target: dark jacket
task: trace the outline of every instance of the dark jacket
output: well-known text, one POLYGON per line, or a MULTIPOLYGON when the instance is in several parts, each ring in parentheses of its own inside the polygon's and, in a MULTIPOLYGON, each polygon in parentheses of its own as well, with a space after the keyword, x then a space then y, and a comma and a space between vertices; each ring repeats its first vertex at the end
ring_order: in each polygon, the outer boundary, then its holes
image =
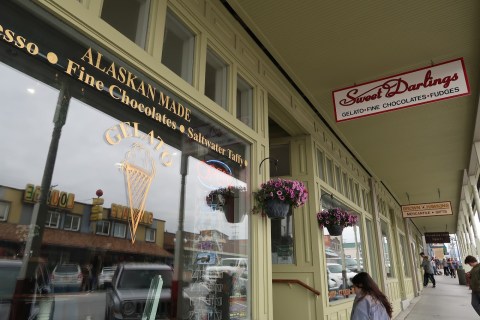
POLYGON ((480 293, 480 264, 477 264, 471 269, 470 274, 470 286, 472 290, 472 294, 473 292, 477 293, 480 293))
POLYGON ((435 273, 434 272, 433 268, 429 260, 428 259, 424 259, 421 265, 423 268, 425 273, 431 274, 435 273))

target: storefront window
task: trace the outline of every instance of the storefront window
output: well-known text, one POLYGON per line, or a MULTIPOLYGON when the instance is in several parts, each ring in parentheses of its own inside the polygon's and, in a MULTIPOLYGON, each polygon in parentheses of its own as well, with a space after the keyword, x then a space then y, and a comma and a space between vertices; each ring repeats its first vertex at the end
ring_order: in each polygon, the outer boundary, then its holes
MULTIPOLYGON (((41 293, 33 295, 30 302, 41 303, 42 318, 65 319, 141 318, 180 319, 249 319, 250 268, 248 231, 250 204, 250 145, 168 89, 137 72, 105 51, 96 51, 93 44, 81 44, 72 40, 77 38, 51 28, 9 2, 0 2, 0 26, 31 40, 42 54, 36 54, 36 49, 29 52, 5 41, 0 41, 0 79, 0 119, 7 119, 0 128, 1 140, 0 147, 4 155, 0 175, 0 202, 4 220, 0 224, 0 272, 9 262, 18 267, 10 276, 24 280, 12 285, 28 292, 34 268, 21 268, 25 266, 43 268, 49 275, 45 277, 41 293), (137 290, 135 300, 126 299, 124 290, 137 290), (42 30, 50 37, 41 37, 31 30, 42 30), (123 82, 121 75, 126 75, 131 80, 123 82)), ((16 318, 28 318, 31 308, 12 308, 16 318)))
POLYGON ((350 279, 358 273, 364 270, 363 263, 361 234, 359 226, 344 228, 342 234, 339 236, 330 235, 327 228, 324 228, 324 241, 326 258, 327 276, 328 283, 329 301, 335 301, 354 297, 353 286, 350 279))
POLYGON ((237 75, 236 105, 236 109, 237 119, 238 119, 250 127, 254 126, 253 125, 253 89, 251 85, 245 80, 241 76, 237 75))
POLYGON ((163 45, 162 54, 162 63, 179 76, 192 85, 193 77, 194 51, 195 45, 195 34, 186 27, 173 13, 170 9, 167 11, 163 45))
POLYGON ((205 95, 222 107, 222 108, 227 109, 227 99, 228 77, 228 66, 225 61, 221 58, 209 47, 207 50, 206 62, 205 81, 205 95))
POLYGON ((145 46, 148 22, 148 16, 150 4, 150 0, 138 0, 134 1, 126 0, 103 0, 103 5, 101 14, 101 18, 112 26, 128 38, 144 49, 145 46))
POLYGON ((394 270, 393 265, 391 247, 392 249, 392 244, 390 238, 389 226, 386 222, 382 220, 381 223, 381 231, 382 237, 383 251, 385 263, 385 271, 387 275, 387 277, 394 277, 394 270))

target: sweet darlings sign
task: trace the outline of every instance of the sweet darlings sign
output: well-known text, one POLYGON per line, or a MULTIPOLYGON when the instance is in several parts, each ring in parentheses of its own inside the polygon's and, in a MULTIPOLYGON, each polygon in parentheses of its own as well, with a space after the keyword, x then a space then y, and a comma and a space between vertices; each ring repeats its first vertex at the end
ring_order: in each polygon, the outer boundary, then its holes
POLYGON ((338 122, 414 106, 455 97, 467 95, 471 92, 466 75, 463 58, 454 60, 409 72, 404 73, 359 85, 333 91, 333 101, 335 110, 336 120, 338 122))

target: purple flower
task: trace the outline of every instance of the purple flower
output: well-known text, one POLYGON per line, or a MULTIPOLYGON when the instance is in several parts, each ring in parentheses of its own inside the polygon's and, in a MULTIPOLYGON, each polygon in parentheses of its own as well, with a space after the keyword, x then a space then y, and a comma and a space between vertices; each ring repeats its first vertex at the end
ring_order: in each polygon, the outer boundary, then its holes
POLYGON ((352 226, 356 225, 358 221, 358 216, 351 214, 344 210, 340 208, 332 208, 327 210, 323 210, 317 213, 317 218, 318 222, 321 227, 332 224, 341 226, 345 227, 352 226))
POLYGON ((305 187, 304 183, 297 181, 278 178, 276 179, 272 179, 262 184, 259 191, 255 194, 255 198, 262 209, 265 205, 265 200, 273 199, 277 199, 282 201, 296 208, 301 206, 305 204, 308 198, 308 192, 305 187))

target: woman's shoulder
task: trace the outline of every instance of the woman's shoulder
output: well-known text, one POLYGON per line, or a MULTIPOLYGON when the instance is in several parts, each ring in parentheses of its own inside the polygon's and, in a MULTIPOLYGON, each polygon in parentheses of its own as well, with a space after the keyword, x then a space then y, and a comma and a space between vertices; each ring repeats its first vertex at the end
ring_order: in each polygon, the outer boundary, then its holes
POLYGON ((382 303, 382 302, 370 295, 366 295, 368 296, 365 296, 370 312, 371 318, 377 320, 390 319, 386 311, 385 307, 382 303))

